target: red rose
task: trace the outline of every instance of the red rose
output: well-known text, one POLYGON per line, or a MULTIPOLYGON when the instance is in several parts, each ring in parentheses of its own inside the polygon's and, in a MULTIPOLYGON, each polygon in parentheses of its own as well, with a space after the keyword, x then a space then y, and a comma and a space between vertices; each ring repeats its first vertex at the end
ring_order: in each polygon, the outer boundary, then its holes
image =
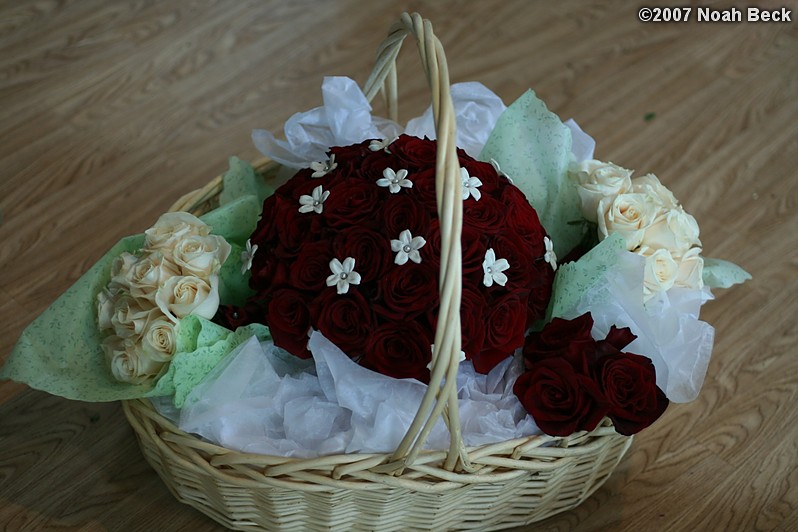
POLYGON ((413 194, 426 208, 431 213, 437 213, 436 184, 436 174, 435 167, 434 166, 414 172, 412 176, 407 177, 413 181, 413 194))
POLYGON ((538 260, 534 266, 529 287, 530 293, 528 308, 528 324, 531 325, 545 317, 546 312, 551 296, 553 287, 554 271, 549 264, 542 260, 538 260))
POLYGON ((401 164, 395 157, 387 153, 383 150, 378 150, 373 152, 370 151, 356 166, 355 171, 356 176, 362 180, 370 183, 377 187, 376 182, 380 179, 384 177, 383 173, 386 168, 391 168, 396 171, 402 168, 397 166, 401 164))
POLYGON ((539 428, 547 434, 554 436, 567 436, 581 430, 589 431, 594 429, 607 412, 600 391, 593 379, 576 372, 570 364, 562 358, 550 357, 538 361, 526 372, 519 377, 514 385, 513 391, 527 411, 531 414, 539 428))
POLYGON ((465 168, 469 175, 473 177, 477 177, 482 183, 479 188, 482 194, 493 194, 499 185, 498 175, 491 164, 484 162, 475 160, 470 157, 460 157, 460 163, 461 167, 465 168))
POLYGON ((464 214, 463 225, 472 227, 478 230, 492 234, 497 233, 504 225, 504 221, 506 209, 500 202, 490 196, 482 195, 478 201, 470 198, 464 202, 463 209, 464 214))
POLYGON ((518 234, 533 249, 536 256, 542 256, 546 250, 543 240, 545 233, 536 212, 529 203, 524 194, 514 185, 508 184, 501 189, 501 203, 506 206, 506 212, 505 225, 506 229, 518 234))
POLYGON ((250 299, 260 302, 267 301, 271 294, 274 290, 285 286, 289 278, 289 272, 286 262, 278 258, 278 253, 256 253, 252 265, 249 286, 257 293, 250 299))
POLYGON ((589 375, 591 366, 595 359, 596 343, 591 334, 593 323, 592 315, 588 312, 572 320, 554 318, 550 323, 546 324, 542 331, 530 333, 526 339, 523 352, 527 366, 530 367, 541 360, 549 358, 561 358, 565 359, 582 374, 589 375))
MULTIPOLYGON (((503 272, 507 276, 508 280, 505 286, 511 289, 516 288, 529 288, 536 271, 534 267, 537 257, 532 255, 526 244, 518 235, 511 232, 494 234, 490 239, 487 246, 493 249, 496 257, 506 259, 510 268, 503 272)), ((488 291, 501 293, 505 288, 495 283, 488 291)))
POLYGON ((381 206, 379 195, 378 186, 366 181, 351 179, 340 179, 329 187, 330 194, 324 203, 322 215, 329 226, 339 230, 346 227, 363 223, 373 218, 381 206))
POLYGON ((348 294, 337 294, 336 288, 326 288, 311 306, 314 326, 329 340, 337 346, 350 357, 356 359, 362 356, 365 351, 367 338, 373 326, 372 312, 368 303, 358 290, 350 288, 348 294))
POLYGON ((486 335, 485 318, 488 314, 488 306, 483 296, 478 292, 464 287, 462 293, 460 317, 461 315, 462 345, 462 349, 468 358, 472 359, 482 351, 486 335))
POLYGON ((275 344, 280 347, 301 358, 310 358, 311 355, 307 348, 308 334, 311 326, 310 313, 306 303, 307 296, 295 290, 289 289, 281 289, 275 291, 272 299, 268 306, 268 325, 275 344))
POLYGON ((664 413, 669 403, 664 393, 656 384, 656 372, 653 364, 648 358, 630 353, 618 353, 605 356, 599 360, 597 369, 598 383, 609 406, 608 414, 618 433, 626 435, 632 435, 649 426, 664 413))
POLYGON ((383 324, 372 331, 368 343, 366 354, 361 361, 361 365, 385 375, 397 378, 414 378, 424 382, 429 382, 429 370, 427 366, 431 360, 432 332, 424 329, 416 321, 398 321, 383 324))
MULTIPOLYGON (((464 278, 469 277, 474 285, 484 288, 481 284, 483 277, 482 263, 484 259, 487 248, 481 232, 472 227, 463 226, 461 237, 462 270, 464 278)), ((421 250, 422 264, 429 263, 437 273, 440 267, 441 244, 440 222, 436 219, 431 222, 427 238, 427 243, 421 250)))
MULTIPOLYGON (((421 236, 429 241, 430 221, 429 213, 425 205, 409 195, 400 193, 390 195, 380 207, 382 223, 382 233, 386 235, 391 239, 398 239, 401 232, 405 230, 410 230, 413 236, 421 236)), ((417 192, 414 186, 413 193, 417 192)))
MULTIPOLYGON (((301 246, 306 242, 317 240, 323 226, 322 215, 314 212, 304 213, 298 212, 299 204, 282 197, 278 197, 274 215, 276 219, 278 243, 283 247, 276 249, 284 255, 280 258, 294 257, 299 251, 301 246)), ((256 240, 254 244, 260 245, 256 240)))
POLYGON ((519 290, 508 293, 494 302, 485 322, 486 332, 485 345, 480 353, 471 357, 475 368, 479 373, 486 373, 502 360, 512 355, 515 349, 521 347, 524 343, 524 335, 526 328, 526 298, 528 294, 524 291, 519 290))
POLYGON ((370 141, 367 141, 348 146, 334 147, 330 149, 330 156, 335 155, 335 162, 337 166, 333 172, 327 175, 335 175, 343 177, 348 177, 359 172, 359 166, 358 162, 364 157, 370 153, 369 147, 370 141))
MULTIPOLYGON (((390 242, 380 233, 361 227, 354 227, 341 232, 336 236, 334 246, 336 253, 342 257, 353 257, 356 261, 356 271, 360 274, 362 279, 361 284, 367 283, 383 276, 393 263, 393 254, 390 248, 390 242)), ((330 271, 327 265, 327 272, 322 281, 322 285, 330 271)))
POLYGON ((277 201, 277 195, 272 195, 265 200, 262 207, 261 216, 256 228, 251 237, 251 241, 261 246, 267 246, 271 245, 272 241, 276 239, 277 233, 277 218, 274 214, 276 209, 277 201))
POLYGON ((397 158, 408 166, 405 168, 412 169, 425 168, 436 165, 437 149, 437 142, 427 139, 422 139, 407 135, 399 135, 401 136, 388 146, 388 150, 397 158))
POLYGON ((318 293, 326 287, 326 279, 331 273, 329 264, 333 256, 332 247, 329 240, 319 240, 304 245, 290 268, 289 279, 292 286, 300 290, 318 293))
POLYGON ((379 299, 384 305, 376 308, 377 312, 392 320, 409 320, 438 305, 437 273, 428 265, 409 262, 403 265, 392 268, 378 283, 379 299))

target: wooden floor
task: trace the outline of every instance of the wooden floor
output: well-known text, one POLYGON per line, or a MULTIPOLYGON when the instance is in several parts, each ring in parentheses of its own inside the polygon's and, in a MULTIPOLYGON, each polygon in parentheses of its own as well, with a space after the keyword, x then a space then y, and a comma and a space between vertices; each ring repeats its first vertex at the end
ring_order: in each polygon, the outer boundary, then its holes
MULTIPOLYGON (((3 0, 0 4, 0 362, 6 358, 22 329, 123 235, 141 232, 182 193, 197 188, 225 169, 228 156, 257 157, 249 135, 254 127, 277 130, 292 113, 319 105, 322 75, 348 75, 362 83, 370 71, 376 46, 402 9, 417 10, 432 20, 447 52, 453 81, 481 80, 509 103, 530 86, 564 119, 573 117, 598 140, 597 157, 660 176, 701 223, 705 255, 733 259, 754 274, 754 282, 718 293, 702 314, 718 331, 705 389, 695 403, 672 406, 655 426, 641 434, 611 480, 582 506, 529 530, 798 530, 798 61, 798 22, 715 24, 683 23, 640 23, 636 14, 641 4, 619 0, 542 2, 493 0, 429 2, 319 1, 205 1, 3 0)), ((218 530, 214 522, 175 500, 142 458, 118 404, 87 404, 49 396, 14 382, 0 382, 0 526, 8 530, 218 530)), ((400 56, 400 89, 403 118, 419 115, 429 100, 414 49, 400 56)), ((796 3, 759 0, 751 4, 778 7, 796 3)))

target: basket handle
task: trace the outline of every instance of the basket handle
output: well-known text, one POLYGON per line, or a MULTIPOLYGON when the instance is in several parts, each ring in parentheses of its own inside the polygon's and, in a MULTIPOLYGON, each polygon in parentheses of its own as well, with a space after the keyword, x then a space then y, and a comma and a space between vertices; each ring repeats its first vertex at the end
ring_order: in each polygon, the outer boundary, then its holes
POLYGON ((433 32, 431 23, 416 13, 409 15, 405 13, 390 29, 387 37, 378 48, 376 66, 364 86, 364 93, 370 102, 381 89, 385 93, 390 119, 398 120, 396 58, 406 36, 411 33, 415 38, 419 49, 422 66, 431 90, 433 115, 437 140, 436 173, 436 199, 441 232, 441 258, 439 278, 440 302, 429 386, 416 415, 400 444, 388 462, 377 468, 386 473, 401 474, 405 466, 413 463, 438 419, 443 416, 450 432, 450 445, 444 465, 447 470, 459 469, 472 470, 462 439, 457 399, 456 382, 461 344, 460 305, 462 289, 462 258, 461 245, 462 211, 461 181, 455 143, 456 135, 455 117, 451 97, 448 67, 442 45, 433 32))

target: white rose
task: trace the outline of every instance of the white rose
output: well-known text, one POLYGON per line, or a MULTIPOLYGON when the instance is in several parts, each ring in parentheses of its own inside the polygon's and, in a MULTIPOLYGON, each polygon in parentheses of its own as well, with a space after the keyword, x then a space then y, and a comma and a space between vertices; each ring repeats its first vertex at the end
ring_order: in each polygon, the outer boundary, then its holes
POLYGON ((127 279, 127 276, 130 270, 138 259, 135 255, 124 251, 122 254, 114 259, 111 266, 111 286, 115 285, 119 287, 129 288, 129 283, 127 279))
POLYGON ((153 360, 165 362, 169 361, 176 351, 176 336, 175 325, 170 321, 164 317, 160 317, 151 321, 144 332, 141 339, 141 344, 142 350, 150 356, 153 360))
POLYGON ((155 252, 138 259, 127 271, 125 277, 130 293, 133 297, 154 301, 154 295, 158 288, 170 278, 180 274, 178 268, 173 264, 164 258, 161 252, 155 252))
POLYGON ((210 234, 210 227, 196 217, 186 212, 173 212, 163 214, 153 226, 145 231, 145 244, 144 249, 148 251, 152 251, 160 249, 172 249, 177 241, 186 237, 194 235, 203 236, 210 234))
POLYGON ((116 334, 123 338, 137 338, 141 336, 149 322, 159 316, 159 311, 147 301, 134 298, 126 294, 122 294, 115 302, 110 321, 116 334))
POLYGON ((202 236, 193 235, 184 238, 177 242, 172 252, 172 260, 179 267, 184 275, 193 275, 207 280, 212 274, 218 273, 222 265, 229 255, 231 250, 230 244, 222 237, 214 235, 202 236))
POLYGON ((214 316, 219 305, 218 282, 218 275, 211 275, 209 283, 195 276, 176 276, 171 278, 156 291, 155 302, 160 310, 172 321, 177 323, 179 319, 191 314, 210 319, 214 316))
POLYGON ((674 284, 678 273, 678 265, 667 249, 661 249, 653 250, 646 248, 642 248, 641 253, 646 259, 644 271, 644 300, 648 300, 659 292, 666 291, 670 289, 674 284))
POLYGON ((696 247, 688 250, 678 261, 678 271, 674 285, 687 288, 700 289, 704 286, 702 275, 703 275, 703 258, 700 256, 701 248, 696 247))
POLYGON ((632 192, 647 194, 660 203, 664 209, 674 209, 679 207, 679 203, 671 191, 661 183, 655 175, 650 173, 644 176, 638 177, 632 180, 632 192))
POLYGON ((114 336, 110 336, 103 341, 102 347, 113 376, 116 380, 133 384, 141 384, 155 379, 164 367, 164 362, 155 360, 139 349, 135 342, 129 339, 124 339, 114 336))
POLYGON ((599 202, 598 210, 605 212, 598 220, 599 239, 603 240, 611 234, 620 234, 626 242, 626 250, 634 251, 642 242, 645 231, 652 222, 658 211, 658 205, 647 196, 642 194, 628 193, 630 194, 621 194, 612 198, 607 198, 599 202))
POLYGON ((596 223, 602 213, 596 213, 601 200, 614 197, 631 191, 632 185, 631 179, 632 171, 613 164, 595 160, 587 160, 578 165, 571 174, 577 185, 577 191, 581 201, 582 214, 586 220, 596 223))
POLYGON ((652 248, 664 248, 670 250, 673 255, 680 256, 692 247, 701 245, 699 238, 699 228, 695 218, 680 207, 662 212, 645 231, 641 245, 652 248))
POLYGON ((98 326, 100 330, 111 329, 113 326, 111 319, 114 313, 114 309, 120 290, 118 286, 111 285, 98 293, 97 300, 98 326))

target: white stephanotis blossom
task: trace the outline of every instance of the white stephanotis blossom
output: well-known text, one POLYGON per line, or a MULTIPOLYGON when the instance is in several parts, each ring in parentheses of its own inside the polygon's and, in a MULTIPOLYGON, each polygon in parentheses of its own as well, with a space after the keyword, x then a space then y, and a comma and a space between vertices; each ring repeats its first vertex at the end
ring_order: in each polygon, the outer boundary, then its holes
POLYGON ((489 162, 493 167, 496 171, 498 175, 505 178, 512 184, 514 184, 514 182, 512 178, 503 171, 501 169, 499 164, 495 159, 491 158, 489 162))
POLYGON ((551 265, 551 266, 555 272, 557 269, 557 258, 553 248, 553 242, 546 236, 544 236, 544 241, 545 249, 544 260, 551 265))
POLYGON ((383 170, 383 178, 377 179, 377 185, 383 187, 387 187, 392 194, 398 193, 403 188, 413 188, 413 182, 407 179, 408 173, 407 169, 402 169, 395 171, 389 167, 383 170))
POLYGON ((504 287, 508 279, 504 271, 508 270, 510 266, 507 260, 503 258, 496 259, 495 251, 490 247, 486 252, 484 261, 482 265, 484 274, 483 283, 486 287, 492 286, 494 282, 504 287))
POLYGON ((311 175, 312 178, 318 178, 322 177, 333 170, 338 166, 335 160, 335 155, 333 154, 328 161, 322 162, 313 162, 310 164, 310 168, 315 171, 311 175))
POLYGON ((330 268, 332 273, 326 280, 326 285, 330 287, 337 286, 337 294, 345 294, 349 291, 349 284, 356 285, 360 284, 361 278, 360 274, 354 270, 356 260, 352 257, 348 257, 344 259, 343 263, 334 257, 330 262, 330 268))
POLYGON ((302 195, 299 200, 300 206, 298 210, 301 213, 307 213, 314 212, 319 214, 323 212, 323 203, 328 197, 330 193, 329 191, 324 191, 321 185, 313 188, 312 195, 302 195))
POLYGON ((481 197, 481 193, 478 188, 483 184, 479 178, 469 175, 467 169, 461 167, 460 171, 462 183, 462 199, 465 200, 472 196, 478 201, 481 197))
POLYGON ((254 256, 258 248, 258 245, 252 245, 251 241, 249 238, 246 242, 246 249, 241 252, 241 257, 242 265, 241 270, 242 276, 247 271, 251 269, 254 256))
MULTIPOLYGON (((465 352, 461 350, 458 359, 458 363, 460 363, 466 360, 466 356, 465 352)), ((427 369, 432 370, 432 361, 431 361, 426 365, 427 369)), ((434 355, 435 345, 431 344, 431 353, 433 353, 434 355)))
POLYGON ((401 232, 398 239, 391 239, 391 250, 396 253, 395 264, 400 265, 407 263, 408 259, 411 260, 417 264, 421 263, 421 257, 419 251, 426 243, 426 240, 420 236, 413 237, 410 231, 406 229, 401 232))
POLYGON ((371 141, 369 145, 369 150, 375 152, 383 149, 386 153, 391 153, 388 146, 395 141, 399 137, 390 137, 380 140, 375 139, 371 141))

